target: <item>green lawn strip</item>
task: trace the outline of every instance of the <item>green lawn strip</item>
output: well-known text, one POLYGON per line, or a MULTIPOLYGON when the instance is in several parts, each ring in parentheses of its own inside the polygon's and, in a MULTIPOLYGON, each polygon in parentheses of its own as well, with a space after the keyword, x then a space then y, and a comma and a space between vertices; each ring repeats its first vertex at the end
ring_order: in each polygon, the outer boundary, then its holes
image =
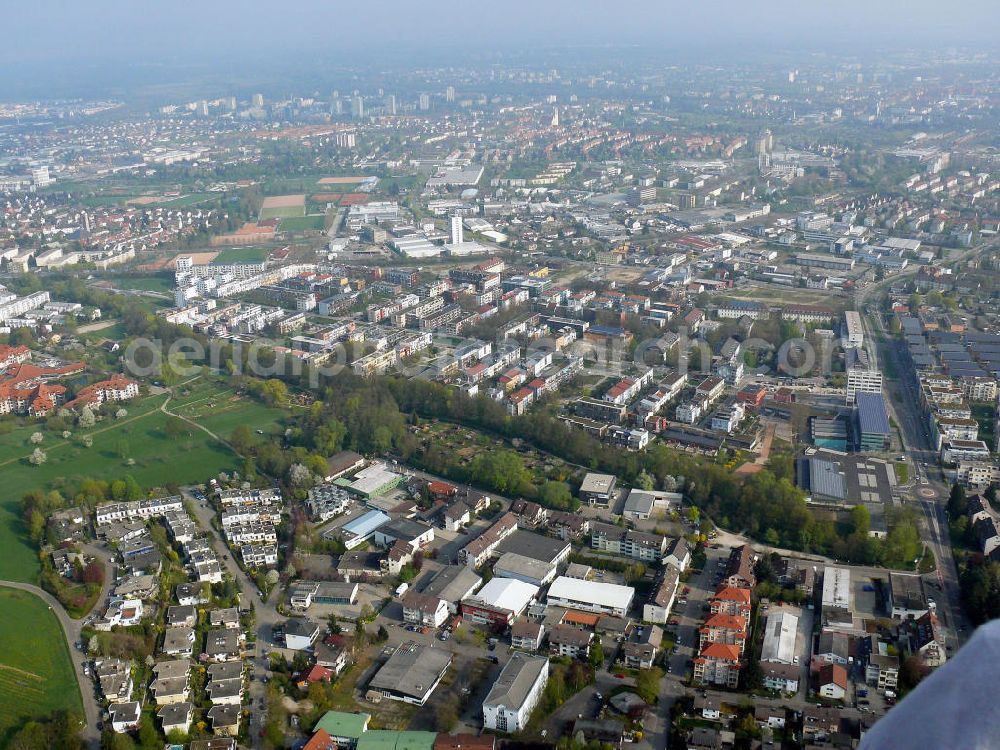
POLYGON ((238 248, 230 248, 222 250, 216 257, 213 262, 216 263, 261 263, 266 257, 268 252, 265 248, 249 247, 240 247, 238 248))
POLYGON ((280 223, 279 228, 282 231, 289 231, 324 230, 325 215, 308 215, 299 217, 287 218, 283 218, 280 223))
POLYGON ((83 717, 82 701, 72 664, 72 658, 59 622, 43 600, 27 592, 0 587, 0 611, 4 612, 0 620, 0 738, 11 728, 28 719, 40 717, 60 709, 71 711, 83 717))

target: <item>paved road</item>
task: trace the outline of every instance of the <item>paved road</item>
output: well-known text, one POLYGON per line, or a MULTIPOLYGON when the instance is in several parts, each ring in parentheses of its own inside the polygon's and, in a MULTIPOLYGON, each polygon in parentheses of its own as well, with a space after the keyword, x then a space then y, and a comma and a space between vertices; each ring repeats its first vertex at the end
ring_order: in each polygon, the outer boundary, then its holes
POLYGON ((875 321, 885 339, 878 344, 878 356, 892 362, 899 378, 895 383, 899 388, 889 387, 886 401, 889 412, 899 428, 904 448, 914 472, 913 502, 923 515, 922 538, 934 554, 940 574, 937 584, 940 588, 938 595, 933 597, 937 603, 939 616, 956 644, 960 644, 969 633, 969 624, 962 609, 957 569, 951 547, 945 514, 950 487, 939 479, 938 455, 931 445, 929 435, 920 415, 918 385, 915 374, 906 361, 899 341, 887 336, 881 315, 875 315, 875 321), (921 497, 920 490, 933 490, 935 497, 921 497))
POLYGON ((82 621, 72 619, 55 597, 37 586, 20 582, 0 580, 0 586, 16 589, 34 594, 43 600, 55 614, 62 628, 74 671, 76 675, 84 709, 86 725, 81 731, 82 738, 88 747, 95 748, 100 747, 100 732, 96 729, 102 712, 95 695, 93 679, 83 673, 84 658, 76 658, 81 654, 74 645, 79 641, 82 628, 82 621))
POLYGON ((241 600, 242 607, 254 610, 257 645, 251 661, 254 671, 249 690, 249 703, 253 708, 250 712, 250 740, 253 747, 262 747, 260 732, 266 722, 266 711, 260 703, 265 700, 266 690, 263 680, 269 669, 269 657, 265 655, 268 645, 273 643, 273 630, 277 624, 284 622, 285 618, 278 614, 276 607, 281 598, 280 586, 272 589, 267 600, 261 600, 257 586, 233 559, 229 549, 212 524, 215 512, 211 505, 199 499, 185 489, 181 491, 194 513, 196 521, 205 531, 220 562, 233 579, 238 582, 242 593, 241 600))

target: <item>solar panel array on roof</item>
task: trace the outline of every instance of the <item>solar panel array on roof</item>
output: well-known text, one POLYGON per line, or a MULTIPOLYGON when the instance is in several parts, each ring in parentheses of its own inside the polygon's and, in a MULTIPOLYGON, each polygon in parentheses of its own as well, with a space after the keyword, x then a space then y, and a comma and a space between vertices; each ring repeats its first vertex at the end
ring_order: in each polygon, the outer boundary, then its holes
POLYGON ((860 392, 855 396, 858 413, 859 425, 862 434, 874 434, 887 435, 891 432, 884 399, 881 394, 860 392))
POLYGON ((959 343, 961 342, 961 338, 959 334, 948 331, 932 331, 927 334, 928 341, 933 344, 942 345, 942 344, 959 343))
POLYGON ((976 343, 992 344, 1000 347, 1000 335, 982 332, 973 332, 975 331, 966 333, 965 337, 967 342, 976 343))
POLYGON ((967 352, 963 351, 959 352, 953 352, 949 351, 947 352, 940 352, 939 355, 943 362, 973 362, 971 355, 967 352))

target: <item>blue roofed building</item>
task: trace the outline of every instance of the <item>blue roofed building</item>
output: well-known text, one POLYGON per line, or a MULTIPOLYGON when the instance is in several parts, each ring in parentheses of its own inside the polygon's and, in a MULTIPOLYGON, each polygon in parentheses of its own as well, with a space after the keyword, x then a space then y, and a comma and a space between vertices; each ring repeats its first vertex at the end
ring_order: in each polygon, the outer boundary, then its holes
POLYGON ((345 523, 340 530, 340 535, 347 549, 352 549, 359 546, 373 537, 375 531, 390 521, 390 517, 381 511, 372 510, 345 523))
POLYGON ((890 425, 884 397, 879 393, 858 392, 856 396, 856 416, 858 447, 860 451, 884 451, 889 449, 890 441, 890 425))

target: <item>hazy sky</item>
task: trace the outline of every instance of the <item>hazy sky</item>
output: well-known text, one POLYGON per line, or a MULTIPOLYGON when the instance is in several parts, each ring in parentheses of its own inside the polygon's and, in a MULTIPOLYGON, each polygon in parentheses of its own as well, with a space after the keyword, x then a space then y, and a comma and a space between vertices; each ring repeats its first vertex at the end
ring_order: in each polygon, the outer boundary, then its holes
POLYGON ((994 44, 1000 17, 1000 0, 665 0, 507 0, 451 2, 440 0, 272 0, 8 0, 0 18, 0 63, 15 67, 6 71, 38 85, 47 79, 58 86, 61 76, 79 77, 82 70, 101 68, 102 75, 119 71, 127 78, 130 64, 182 66, 187 63, 200 67, 221 60, 244 63, 244 72, 295 63, 400 59, 404 49, 418 62, 422 51, 439 61, 450 53, 458 63, 470 52, 523 47, 637 43, 665 49, 693 49, 707 56, 762 49, 821 47, 828 50, 842 45, 872 51, 884 44, 926 46, 994 44))

